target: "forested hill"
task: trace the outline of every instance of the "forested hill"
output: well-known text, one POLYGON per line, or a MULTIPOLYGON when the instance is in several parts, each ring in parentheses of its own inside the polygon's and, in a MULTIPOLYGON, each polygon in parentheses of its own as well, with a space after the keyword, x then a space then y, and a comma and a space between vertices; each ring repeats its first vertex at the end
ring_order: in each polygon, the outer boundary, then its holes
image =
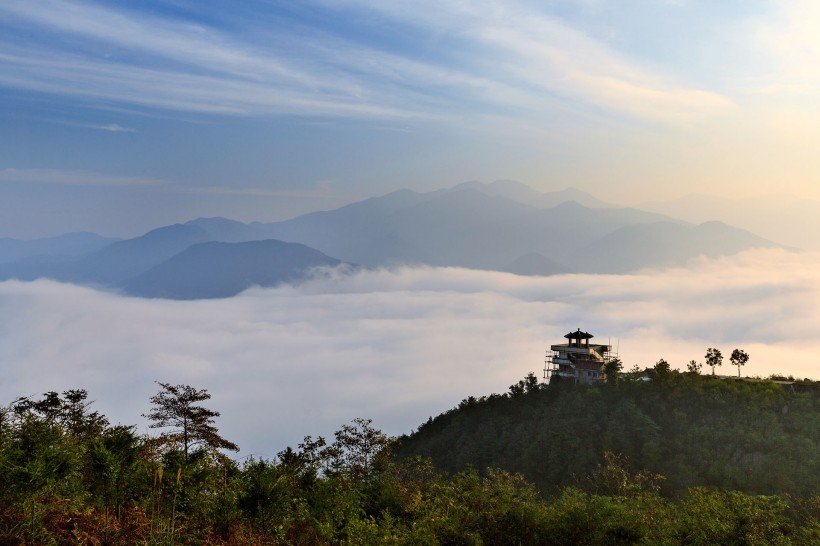
POLYGON ((414 457, 394 458, 396 442, 361 418, 342 426, 331 439, 306 436, 296 449, 287 448, 272 459, 228 457, 241 447, 220 434, 207 389, 161 383, 144 417, 154 435, 137 435, 134 426, 112 425, 104 415, 90 409, 85 389, 45 393, 42 398, 19 398, 0 409, 0 544, 211 545, 496 545, 605 546, 634 544, 701 545, 820 545, 820 496, 818 492, 817 383, 804 382, 795 391, 776 384, 756 384, 666 373, 649 383, 623 382, 617 386, 540 388, 534 376, 513 386, 510 395, 466 400, 460 408, 442 415, 405 440, 404 453, 428 451, 439 465, 453 469, 472 463, 478 468, 451 474, 436 472, 429 459, 414 457), (756 491, 793 493, 789 495, 759 495, 702 487, 683 488, 700 482, 756 491), (541 493, 521 476, 488 465, 524 471, 541 484, 541 493), (672 499, 659 496, 660 486, 676 494, 672 499))
POLYGON ((756 494, 816 495, 820 489, 820 383, 806 380, 792 385, 765 381, 754 382, 667 371, 660 374, 651 369, 652 381, 641 381, 638 374, 623 374, 617 384, 581 385, 563 384, 539 385, 533 376, 511 387, 509 394, 465 399, 455 408, 421 425, 416 433, 401 438, 400 457, 419 455, 431 458, 438 469, 453 473, 471 466, 477 469, 498 468, 521 473, 547 496, 568 485, 584 485, 582 477, 590 476, 607 452, 622 455, 633 472, 645 470, 662 476, 661 493, 677 497, 693 486, 710 486, 756 494))

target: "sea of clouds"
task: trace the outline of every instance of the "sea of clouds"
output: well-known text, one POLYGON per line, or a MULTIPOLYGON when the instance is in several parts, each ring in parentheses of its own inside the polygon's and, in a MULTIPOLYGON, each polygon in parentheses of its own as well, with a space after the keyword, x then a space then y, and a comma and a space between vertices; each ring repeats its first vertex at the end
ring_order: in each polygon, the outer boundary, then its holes
POLYGON ((115 422, 137 425, 139 432, 150 432, 141 414, 150 410, 149 397, 157 391, 156 380, 208 389, 213 396, 208 406, 223 413, 217 423, 224 435, 242 447, 240 455, 271 456, 309 434, 327 436, 355 417, 370 417, 376 426, 393 435, 405 433, 468 396, 503 392, 532 370, 540 376, 549 344, 563 341, 564 334, 579 327, 616 347, 627 368, 651 366, 662 357, 681 370, 691 358, 702 362, 707 347, 720 347, 727 361, 718 373, 735 375, 727 356, 737 346, 752 356, 742 374, 765 376, 775 373, 820 379, 820 254, 760 250, 718 260, 696 260, 685 268, 625 275, 572 275, 533 277, 450 268, 405 268, 327 275, 299 286, 249 290, 233 299, 180 301, 138 299, 50 281, 0 283, 0 404, 50 390, 87 389, 96 409, 115 422))

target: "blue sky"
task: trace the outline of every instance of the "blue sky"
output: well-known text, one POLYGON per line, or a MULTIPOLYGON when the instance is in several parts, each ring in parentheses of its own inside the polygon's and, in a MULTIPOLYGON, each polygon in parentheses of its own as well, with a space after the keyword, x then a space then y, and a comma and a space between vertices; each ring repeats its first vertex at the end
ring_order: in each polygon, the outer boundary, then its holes
POLYGON ((0 236, 36 237, 83 229, 116 236, 136 235, 155 226, 216 214, 243 220, 276 220, 403 188, 430 190, 470 180, 516 179, 544 191, 576 186, 615 203, 631 204, 701 192, 725 197, 785 193, 819 199, 820 9, 814 2, 657 0, 516 2, 394 2, 355 0, 289 2, 4 0, 0 6, 0 236))

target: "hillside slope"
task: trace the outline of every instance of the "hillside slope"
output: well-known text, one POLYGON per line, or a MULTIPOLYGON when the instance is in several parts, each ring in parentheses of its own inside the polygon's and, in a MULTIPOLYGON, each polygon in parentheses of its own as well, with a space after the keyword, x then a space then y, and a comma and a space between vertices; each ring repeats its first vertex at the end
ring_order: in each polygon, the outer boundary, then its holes
POLYGON ((635 471, 644 469, 667 477, 662 487, 666 495, 681 495, 687 488, 704 485, 759 494, 816 494, 820 489, 820 390, 817 383, 806 383, 803 390, 770 382, 746 382, 673 372, 648 382, 623 380, 617 385, 578 386, 567 384, 529 388, 529 392, 513 388, 517 394, 465 399, 459 406, 421 425, 415 433, 402 438, 401 457, 416 455, 431 457, 437 468, 453 473, 471 466, 477 469, 498 468, 522 473, 546 493, 577 482, 594 471, 606 451, 624 455, 635 471))

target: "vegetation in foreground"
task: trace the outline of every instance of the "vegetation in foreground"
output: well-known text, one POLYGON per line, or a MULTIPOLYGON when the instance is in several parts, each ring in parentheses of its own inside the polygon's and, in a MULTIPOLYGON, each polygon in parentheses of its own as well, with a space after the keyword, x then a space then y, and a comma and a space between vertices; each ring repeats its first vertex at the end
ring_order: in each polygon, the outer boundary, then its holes
MULTIPOLYGON (((288 448, 272 460, 233 461, 222 452, 239 448, 220 435, 213 422, 219 414, 199 404, 210 399, 206 391, 182 385, 161 384, 147 417, 161 433, 153 438, 138 437, 131 426, 113 425, 89 407, 86 391, 49 392, 40 400, 16 400, 0 413, 0 544, 682 544, 820 544, 820 499, 817 488, 817 391, 793 392, 771 383, 746 384, 696 377, 657 378, 652 382, 621 382, 585 388, 544 388, 529 379, 512 386, 510 394, 469 400, 422 427, 402 448, 361 418, 341 428, 330 442, 309 436, 295 449, 288 448), (743 409, 771 400, 772 407, 785 400, 795 421, 783 420, 772 434, 797 433, 799 453, 811 458, 798 462, 806 482, 781 495, 690 485, 674 473, 665 479, 649 466, 634 470, 651 459, 621 455, 632 443, 653 454, 641 432, 646 420, 637 419, 638 398, 670 407, 676 398, 684 405, 712 398, 728 415, 747 395, 754 401, 743 409), (532 436, 517 448, 523 453, 542 452, 542 469, 562 468, 561 476, 573 476, 572 483, 557 482, 539 490, 520 474, 481 466, 460 468, 448 474, 436 469, 433 460, 410 455, 407 449, 439 428, 442 435, 460 419, 498 415, 496 434, 507 434, 507 413, 546 427, 538 408, 584 407, 593 404, 623 427, 588 433, 570 429, 578 445, 559 444, 562 455, 532 436), (587 453, 586 437, 601 434, 608 438, 600 453, 587 453), (596 462, 584 474, 576 462, 580 456, 596 462)), ((739 464, 781 464, 767 460, 768 454, 738 461, 706 447, 702 457, 721 462, 720 470, 739 464)), ((454 457, 472 449, 465 432, 449 446, 454 457)), ((687 414, 694 429, 712 427, 713 422, 687 414)), ((665 422, 661 422, 654 453, 663 452, 665 422)), ((673 412, 671 423, 679 423, 684 417, 673 412)), ((763 414, 752 414, 746 421, 760 420, 763 414)))

